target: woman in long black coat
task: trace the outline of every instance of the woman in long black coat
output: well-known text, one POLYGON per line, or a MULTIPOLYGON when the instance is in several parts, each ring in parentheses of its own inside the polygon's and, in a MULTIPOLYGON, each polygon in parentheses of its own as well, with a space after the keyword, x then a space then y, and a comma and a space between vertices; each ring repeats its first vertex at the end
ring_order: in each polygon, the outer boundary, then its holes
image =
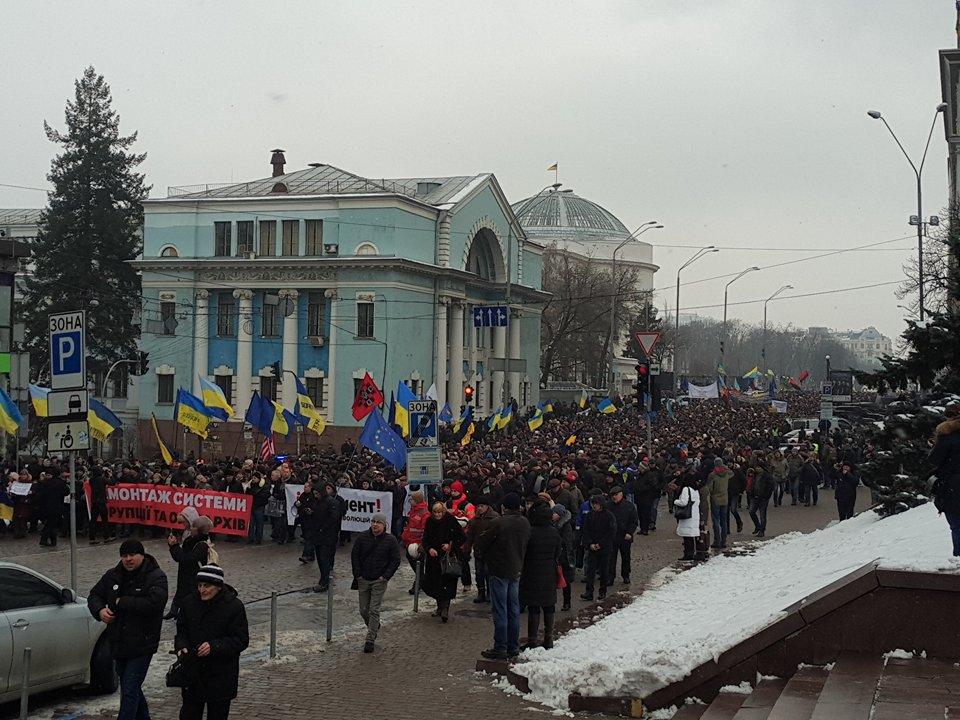
POLYGON ((552 512, 547 502, 539 501, 530 506, 527 516, 531 526, 531 534, 526 550, 519 588, 520 605, 527 607, 528 619, 528 648, 537 647, 541 612, 544 620, 543 648, 553 648, 553 632, 555 613, 557 582, 557 570, 562 554, 562 541, 559 531, 552 523, 552 512))
POLYGON ((422 586, 425 593, 436 600, 438 606, 433 616, 439 616, 444 623, 448 622, 450 601, 455 597, 460 574, 445 576, 442 572, 441 559, 449 553, 454 558, 458 557, 465 539, 463 530, 456 518, 450 513, 442 502, 435 502, 431 509, 431 514, 424 526, 422 549, 425 559, 422 581, 422 586))

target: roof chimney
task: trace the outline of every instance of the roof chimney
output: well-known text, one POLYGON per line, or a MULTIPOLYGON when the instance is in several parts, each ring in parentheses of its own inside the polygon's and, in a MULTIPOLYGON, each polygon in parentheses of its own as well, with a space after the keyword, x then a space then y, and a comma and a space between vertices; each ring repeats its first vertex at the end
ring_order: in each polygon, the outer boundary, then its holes
POLYGON ((273 169, 272 172, 272 176, 275 177, 283 175, 285 162, 284 150, 279 149, 272 150, 271 164, 273 169))

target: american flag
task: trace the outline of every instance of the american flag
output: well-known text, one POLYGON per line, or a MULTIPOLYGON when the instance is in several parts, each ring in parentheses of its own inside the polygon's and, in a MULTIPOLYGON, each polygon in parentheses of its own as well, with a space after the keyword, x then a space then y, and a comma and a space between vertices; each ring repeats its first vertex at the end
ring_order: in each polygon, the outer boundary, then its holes
POLYGON ((275 456, 275 447, 272 434, 266 438, 265 438, 261 446, 260 457, 261 461, 266 462, 275 456))

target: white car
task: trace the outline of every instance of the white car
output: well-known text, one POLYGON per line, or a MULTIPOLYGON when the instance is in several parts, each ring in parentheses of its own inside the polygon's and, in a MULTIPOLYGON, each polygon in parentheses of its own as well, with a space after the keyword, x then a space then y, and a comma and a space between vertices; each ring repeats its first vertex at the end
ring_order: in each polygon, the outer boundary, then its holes
POLYGON ((117 689, 118 681, 106 638, 103 633, 106 626, 94 619, 88 610, 85 599, 29 568, 13 563, 0 561, 0 704, 20 698, 25 647, 31 649, 29 672, 29 690, 31 694, 73 685, 88 684, 95 692, 112 693, 117 689))

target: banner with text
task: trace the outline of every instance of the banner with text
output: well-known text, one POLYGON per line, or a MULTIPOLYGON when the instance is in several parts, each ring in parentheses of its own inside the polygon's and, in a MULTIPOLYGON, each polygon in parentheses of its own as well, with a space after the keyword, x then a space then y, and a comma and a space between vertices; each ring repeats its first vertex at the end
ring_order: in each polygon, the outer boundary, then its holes
MULTIPOLYGON (((393 495, 389 492, 380 492, 360 490, 340 487, 337 492, 339 496, 346 501, 346 513, 342 519, 341 530, 348 532, 362 532, 368 529, 372 515, 379 512, 385 514, 387 521, 387 532, 391 532, 393 495)), ((296 484, 287 484, 285 487, 288 525, 294 525, 298 511, 295 504, 305 486, 296 484)))
MULTIPOLYGON (((108 519, 111 523, 148 525, 169 528, 182 528, 182 523, 177 520, 177 515, 186 507, 194 507, 200 515, 208 516, 213 522, 213 533, 242 536, 248 535, 252 510, 252 495, 146 484, 118 484, 106 487, 108 519)), ((89 494, 89 485, 84 489, 89 494)))
POLYGON ((690 383, 688 389, 688 395, 690 399, 717 399, 719 396, 718 383, 716 382, 706 386, 698 386, 690 383))

